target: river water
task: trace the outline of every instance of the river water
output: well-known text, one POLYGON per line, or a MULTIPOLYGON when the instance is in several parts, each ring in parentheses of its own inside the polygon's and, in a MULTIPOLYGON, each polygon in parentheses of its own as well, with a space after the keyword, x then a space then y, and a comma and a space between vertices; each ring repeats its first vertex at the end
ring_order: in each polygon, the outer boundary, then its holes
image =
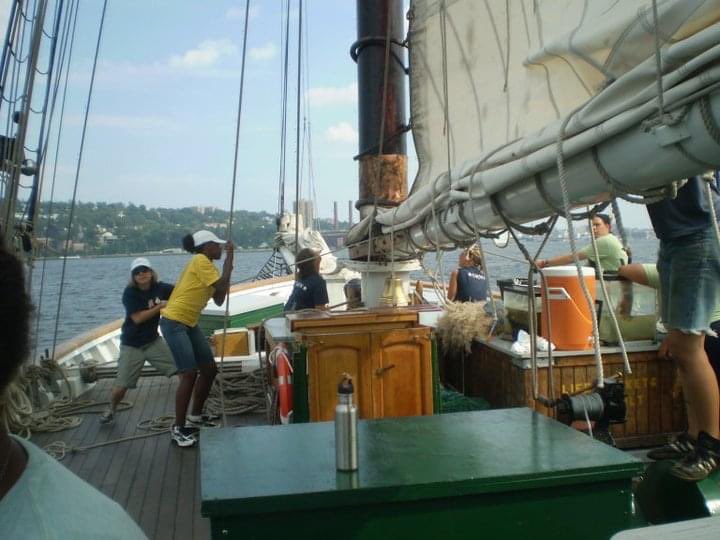
MULTIPOLYGON (((36 309, 36 319, 33 324, 37 354, 53 346, 53 342, 61 343, 84 332, 124 316, 121 296, 129 278, 130 263, 137 256, 117 256, 92 258, 68 259, 65 263, 65 276, 60 296, 63 260, 36 261, 32 277, 32 294, 36 309)), ((514 277, 527 277, 527 266, 519 249, 514 244, 500 250, 488 242, 485 246, 490 280, 494 284, 496 280, 514 277)), ((271 255, 271 251, 244 251, 236 252, 232 283, 236 283, 253 277, 271 255)), ((189 258, 188 254, 165 254, 161 255, 147 255, 163 281, 174 282, 189 258)), ((631 244, 634 262, 654 262, 657 254, 657 239, 633 240, 631 244)), ((568 242, 556 240, 549 242, 543 251, 542 258, 569 252, 568 242)), ((456 265, 459 251, 443 253, 440 263, 446 278, 456 265)), ((435 253, 427 253, 425 257, 425 266, 433 272, 439 266, 435 253)), ((530 253, 534 255, 540 244, 536 241, 529 241, 526 245, 530 253)), ((424 272, 414 272, 413 278, 424 278, 424 272)), ((340 259, 347 254, 339 252, 340 259)))

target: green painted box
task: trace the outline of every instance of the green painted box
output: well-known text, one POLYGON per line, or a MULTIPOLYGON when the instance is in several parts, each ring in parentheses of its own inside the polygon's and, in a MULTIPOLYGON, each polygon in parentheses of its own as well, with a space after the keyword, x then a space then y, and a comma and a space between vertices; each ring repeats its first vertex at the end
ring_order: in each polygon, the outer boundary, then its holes
MULTIPOLYGON (((247 294, 230 297, 230 303, 228 327, 235 328, 259 324, 268 318, 282 314, 284 305, 283 300, 274 296, 268 296, 247 294)), ((209 337, 215 330, 223 328, 226 309, 225 304, 218 306, 214 305, 211 301, 202 312, 199 319, 198 325, 205 336, 209 337)))
POLYGON ((213 538, 269 539, 274 538, 477 538, 609 538, 613 533, 634 525, 631 509, 631 480, 644 468, 640 461, 526 408, 364 421, 359 422, 359 470, 353 474, 335 471, 333 422, 206 430, 201 437, 202 515, 211 519, 213 538))

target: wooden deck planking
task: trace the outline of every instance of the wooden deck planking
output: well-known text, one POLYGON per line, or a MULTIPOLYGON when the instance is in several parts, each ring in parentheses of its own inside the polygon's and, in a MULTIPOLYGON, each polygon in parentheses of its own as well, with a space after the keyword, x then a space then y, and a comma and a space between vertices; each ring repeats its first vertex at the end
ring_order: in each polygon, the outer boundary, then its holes
POLYGON ((194 532, 194 520, 197 518, 202 524, 198 526, 209 538, 209 525, 206 519, 202 518, 199 513, 199 507, 195 509, 195 499, 198 498, 195 488, 197 482, 199 485, 199 479, 196 479, 196 470, 199 470, 198 458, 198 454, 194 452, 183 452, 181 455, 180 475, 178 489, 178 495, 175 519, 175 538, 178 540, 192 540, 194 532))
MULTIPOLYGON (((88 479, 92 484, 100 489, 107 496, 112 497, 115 485, 121 473, 127 453, 127 447, 129 443, 125 442, 107 446, 97 450, 99 458, 98 465, 88 479)), ((114 433, 127 434, 138 434, 137 425, 143 418, 143 411, 141 407, 134 406, 129 410, 123 413, 117 413, 114 424, 106 426, 100 426, 100 429, 111 428, 114 433)), ((150 391, 148 387, 132 391, 134 395, 128 393, 131 399, 137 399, 150 391)))
MULTIPOLYGON (((196 539, 200 540, 211 537, 209 521, 200 515, 200 462, 198 448, 182 449, 172 444, 168 432, 156 436, 117 443, 80 453, 68 453, 61 463, 124 507, 150 538, 196 539)), ((69 446, 85 446, 118 438, 147 433, 137 429, 138 422, 174 412, 175 381, 160 377, 148 377, 141 379, 136 390, 129 391, 127 398, 134 406, 129 410, 118 413, 113 424, 101 427, 95 414, 83 415, 83 423, 77 428, 57 433, 34 434, 32 440, 41 447, 53 441, 62 440, 69 446)), ((104 379, 85 397, 99 401, 108 401, 113 381, 104 379)), ((227 425, 256 425, 265 423, 264 413, 229 417, 227 425)))
MULTIPOLYGON (((132 471, 126 468, 130 463, 130 451, 134 443, 129 441, 115 445, 115 452, 105 475, 100 484, 103 493, 112 498, 114 497, 119 483, 128 476, 134 476, 134 468, 132 471)), ((125 433, 140 434, 138 433, 145 433, 137 429, 138 423, 146 418, 145 412, 142 407, 137 406, 133 406, 133 408, 125 414, 127 418, 125 433)), ((152 390, 152 385, 143 385, 142 387, 128 393, 128 397, 135 402, 146 402, 148 396, 152 390)))
MULTIPOLYGON (((134 477, 130 484, 126 508, 132 517, 140 523, 141 514, 144 506, 144 502, 150 481, 150 472, 155 451, 157 447, 158 440, 164 438, 163 434, 144 439, 142 449, 138 459, 137 465, 134 469, 134 477)), ((161 395, 157 388, 154 393, 154 398, 148 401, 148 410, 144 417, 154 418, 163 414, 166 412, 166 407, 167 395, 161 395)))
MULTIPOLYGON (((179 458, 179 452, 188 452, 197 453, 197 447, 182 449, 171 446, 170 434, 152 438, 156 449, 148 460, 150 464, 150 474, 148 480, 146 493, 139 521, 140 525, 149 537, 157 537, 159 516, 162 508, 171 505, 173 514, 176 506, 176 489, 171 493, 163 495, 165 480, 176 483, 178 470, 173 479, 171 474, 166 477, 165 473, 168 467, 168 462, 179 458)), ((160 397, 164 404, 164 410, 167 411, 170 400, 174 401, 174 391, 160 397)), ((162 410, 157 415, 165 414, 162 410)))

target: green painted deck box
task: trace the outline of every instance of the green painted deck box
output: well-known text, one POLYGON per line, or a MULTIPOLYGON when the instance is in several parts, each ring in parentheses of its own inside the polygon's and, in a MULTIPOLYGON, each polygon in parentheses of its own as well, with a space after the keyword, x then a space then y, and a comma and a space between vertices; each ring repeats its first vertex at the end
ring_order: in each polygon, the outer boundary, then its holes
MULTIPOLYGON (((234 328, 250 326, 259 324, 267 318, 282 314, 284 305, 283 300, 275 296, 253 295, 245 295, 230 298, 230 305, 228 327, 234 328)), ((222 329, 226 310, 225 305, 217 306, 210 302, 202 312, 199 319, 198 325, 205 336, 209 337, 216 329, 222 329)))
POLYGON ((359 423, 359 470, 353 474, 335 471, 333 422, 207 430, 201 438, 202 514, 211 520, 213 538, 269 539, 274 538, 414 538, 608 538, 615 532, 632 526, 630 481, 644 468, 640 461, 526 408, 363 421, 359 423))

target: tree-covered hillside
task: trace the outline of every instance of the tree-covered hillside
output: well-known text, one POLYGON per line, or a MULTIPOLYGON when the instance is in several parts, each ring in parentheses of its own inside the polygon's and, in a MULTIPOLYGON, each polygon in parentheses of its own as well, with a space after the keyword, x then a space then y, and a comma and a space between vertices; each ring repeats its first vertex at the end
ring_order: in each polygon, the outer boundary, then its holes
MULTIPOLYGON (((101 203, 76 203, 71 234, 71 251, 76 253, 97 254, 133 253, 180 248, 182 236, 200 229, 208 229, 224 239, 229 219, 229 211, 206 207, 198 207, 174 209, 166 208, 148 208, 141 204, 101 203)), ((233 217, 233 238, 237 246, 243 248, 270 247, 276 228, 276 216, 270 213, 238 210, 233 217)), ((47 238, 48 255, 62 253, 66 239, 70 208, 70 202, 43 203, 35 231, 39 246, 44 246, 47 238)), ((320 220, 320 230, 332 229, 329 220, 320 220)), ((347 223, 340 223, 340 228, 346 228, 347 223)))

